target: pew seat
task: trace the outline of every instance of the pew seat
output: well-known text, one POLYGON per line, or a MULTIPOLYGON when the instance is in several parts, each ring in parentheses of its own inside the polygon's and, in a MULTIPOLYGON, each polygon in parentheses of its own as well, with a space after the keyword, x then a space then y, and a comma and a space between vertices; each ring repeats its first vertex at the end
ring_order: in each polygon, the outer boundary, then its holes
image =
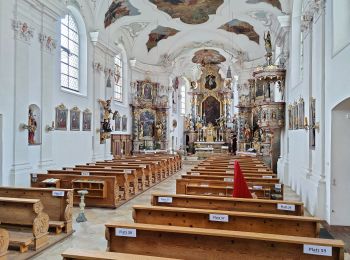
POLYGON ((105 234, 108 241, 108 251, 164 257, 176 257, 182 259, 200 260, 207 259, 233 260, 252 259, 302 259, 307 260, 333 259, 344 260, 344 243, 339 240, 335 240, 315 238, 247 232, 197 228, 133 223, 129 224, 116 222, 106 224, 106 230, 105 234), (321 258, 319 254, 322 249, 329 255, 321 258))

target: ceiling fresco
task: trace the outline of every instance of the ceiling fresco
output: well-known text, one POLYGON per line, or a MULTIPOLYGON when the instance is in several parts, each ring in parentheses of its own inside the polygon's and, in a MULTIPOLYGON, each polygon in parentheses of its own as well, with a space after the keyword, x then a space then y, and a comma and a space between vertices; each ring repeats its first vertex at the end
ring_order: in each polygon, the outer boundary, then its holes
POLYGON ((158 26, 158 27, 150 32, 149 37, 149 38, 146 44, 148 51, 149 52, 152 48, 156 47, 159 41, 166 39, 169 37, 174 35, 179 32, 178 30, 168 27, 158 26))
POLYGON ((209 64, 213 65, 215 64, 219 64, 226 61, 226 58, 220 54, 220 52, 216 50, 210 49, 202 49, 204 50, 200 50, 194 53, 192 60, 193 63, 196 63, 204 65, 209 64))
POLYGON ((226 30, 226 31, 235 33, 236 34, 243 34, 247 36, 250 40, 256 42, 258 45, 259 43, 259 36, 252 25, 248 23, 237 19, 234 19, 229 22, 225 24, 218 28, 221 29, 226 30))
POLYGON ((132 16, 139 15, 140 13, 137 8, 136 8, 130 4, 129 0, 114 0, 110 6, 109 7, 108 11, 105 13, 104 26, 106 28, 113 23, 118 19, 125 16, 132 16))
POLYGON ((167 13, 173 18, 180 18, 181 21, 188 24, 200 24, 205 22, 209 20, 209 14, 215 14, 218 7, 223 4, 224 0, 150 0, 150 2, 156 5, 158 9, 167 13))
POLYGON ((247 0, 246 3, 251 4, 255 4, 263 2, 271 5, 277 8, 282 11, 282 7, 280 1, 278 0, 247 0))

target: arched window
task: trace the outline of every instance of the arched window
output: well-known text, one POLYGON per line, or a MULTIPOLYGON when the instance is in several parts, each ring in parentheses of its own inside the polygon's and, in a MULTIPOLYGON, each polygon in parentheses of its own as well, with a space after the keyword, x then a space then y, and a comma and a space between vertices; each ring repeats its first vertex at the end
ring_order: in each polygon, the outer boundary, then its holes
POLYGON ((79 32, 76 20, 75 20, 71 14, 67 14, 61 21, 61 86, 62 88, 78 92, 80 91, 79 86, 79 62, 80 64, 79 55, 80 46, 79 41, 79 32))
POLYGON ((119 102, 123 102, 123 85, 122 87, 123 80, 123 68, 121 54, 119 54, 115 56, 115 62, 114 60, 115 65, 114 80, 114 99, 119 102))
POLYGON ((185 115, 186 113, 186 85, 182 85, 180 91, 181 98, 181 102, 180 104, 181 106, 180 111, 181 115, 185 115))

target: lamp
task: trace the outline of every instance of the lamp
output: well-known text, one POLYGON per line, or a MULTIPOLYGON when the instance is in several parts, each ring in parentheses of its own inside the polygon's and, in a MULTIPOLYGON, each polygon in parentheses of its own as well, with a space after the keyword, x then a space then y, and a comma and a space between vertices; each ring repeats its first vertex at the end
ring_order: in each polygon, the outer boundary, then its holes
POLYGON ((316 129, 319 133, 320 127, 320 126, 319 122, 315 122, 313 125, 309 125, 308 122, 308 120, 306 116, 304 119, 304 129, 307 130, 316 129))
POLYGON ((46 130, 47 132, 54 131, 55 127, 54 121, 53 120, 51 126, 49 125, 46 126, 46 130))

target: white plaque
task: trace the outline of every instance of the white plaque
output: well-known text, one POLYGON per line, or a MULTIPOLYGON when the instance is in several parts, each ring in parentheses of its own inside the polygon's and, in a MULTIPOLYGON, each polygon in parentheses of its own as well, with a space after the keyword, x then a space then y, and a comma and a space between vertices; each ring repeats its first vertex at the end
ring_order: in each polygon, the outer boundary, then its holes
POLYGON ((200 176, 200 173, 193 172, 192 171, 191 176, 200 176))
POLYGON ((125 237, 136 237, 136 229, 124 228, 116 228, 115 233, 116 236, 125 237))
POLYGON ((35 178, 37 178, 37 173, 32 173, 32 177, 35 178))
POLYGON ((105 169, 112 169, 112 167, 110 166, 106 166, 105 169))
POLYGON ((262 176, 263 179, 272 179, 272 176, 262 176))
POLYGON ((227 182, 233 182, 233 178, 224 178, 224 181, 227 182))
POLYGON ((85 171, 81 172, 81 175, 84 176, 90 176, 90 173, 88 172, 83 172, 85 171))
POLYGON ((158 202, 163 203, 172 203, 173 199, 172 197, 158 197, 158 202))
POLYGON ((229 220, 228 215, 220 214, 211 214, 209 215, 209 219, 210 221, 219 222, 228 222, 229 220))
POLYGON ((129 174, 133 173, 132 172, 132 170, 128 169, 127 169, 123 171, 126 173, 129 174))
POLYGON ((312 245, 304 244, 303 250, 304 254, 308 254, 324 256, 332 256, 332 247, 330 246, 326 246, 312 245))
POLYGON ((289 204, 284 204, 279 203, 277 204, 277 208, 278 210, 291 211, 295 211, 295 205, 289 204))
POLYGON ((264 189, 263 188, 262 186, 253 186, 253 189, 260 190, 264 189))
POLYGON ((275 184, 275 188, 277 189, 281 189, 282 188, 282 184, 275 184))
POLYGON ((52 191, 52 196, 57 197, 63 197, 64 195, 64 191, 57 190, 53 190, 55 191, 52 191))
POLYGON ((209 187, 209 185, 207 184, 200 184, 201 187, 209 187))
POLYGON ((91 165, 90 163, 90 166, 94 166, 96 165, 92 163, 91 165))
POLYGON ((234 172, 231 170, 227 170, 226 173, 230 173, 229 174, 234 172))
POLYGON ((73 168, 66 168, 66 171, 73 171, 73 168))
POLYGON ((266 172, 268 170, 264 169, 258 169, 258 172, 266 172))

